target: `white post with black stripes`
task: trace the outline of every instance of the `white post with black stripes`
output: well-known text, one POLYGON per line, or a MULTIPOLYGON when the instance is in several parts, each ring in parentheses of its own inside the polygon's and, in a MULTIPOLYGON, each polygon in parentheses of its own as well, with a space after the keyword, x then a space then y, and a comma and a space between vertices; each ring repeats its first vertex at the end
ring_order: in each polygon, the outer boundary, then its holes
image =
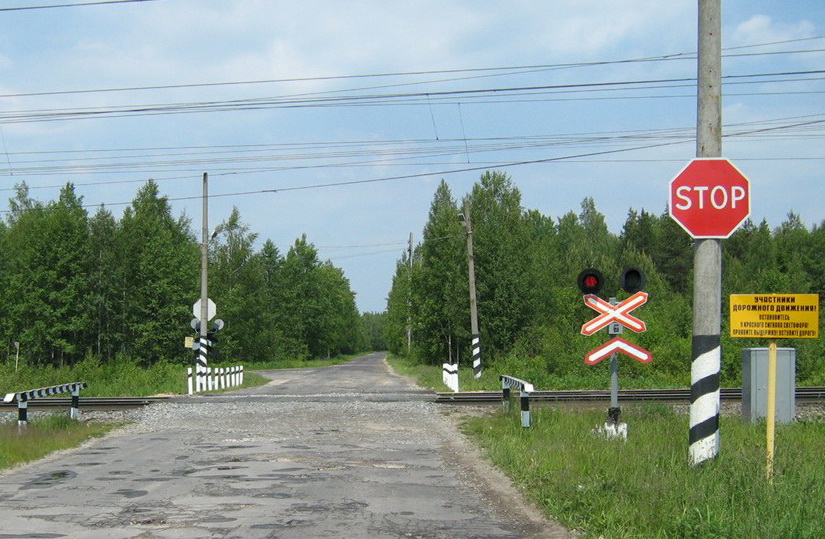
POLYGON ((459 392, 458 375, 458 364, 444 363, 442 365, 442 380, 445 385, 454 392, 459 392))
POLYGON ((24 400, 25 401, 18 401, 18 427, 24 427, 28 424, 27 417, 27 408, 28 402, 24 400))
POLYGON ((75 420, 79 419, 79 397, 80 389, 81 388, 77 387, 73 389, 72 393, 70 413, 70 418, 75 420))
MULTIPOLYGON (((722 258, 720 239, 696 239, 694 257, 693 334, 692 345, 690 426, 689 437, 689 461, 693 466, 718 456, 720 445, 719 419, 720 409, 721 331, 721 266, 722 258)), ((721 0, 699 0, 698 44, 697 127, 697 157, 720 157, 722 148, 721 89, 721 0)))

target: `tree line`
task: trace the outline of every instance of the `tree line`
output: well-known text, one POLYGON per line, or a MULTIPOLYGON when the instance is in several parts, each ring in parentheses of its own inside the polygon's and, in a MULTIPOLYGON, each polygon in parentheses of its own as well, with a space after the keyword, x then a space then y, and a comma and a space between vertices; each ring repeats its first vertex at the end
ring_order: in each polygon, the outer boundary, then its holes
MULTIPOLYGON (((162 361, 192 362, 193 352, 184 348, 184 338, 195 333, 190 327, 192 305, 200 296, 200 247, 187 217, 173 217, 168 199, 160 194, 157 184, 150 180, 140 189, 119 220, 103 205, 91 216, 71 183, 62 188, 57 200, 44 203, 32 198, 25 183, 18 185, 0 227, 0 358, 11 362, 19 344, 20 357, 30 366, 71 365, 90 356, 104 362, 124 357, 147 365, 162 361)), ((209 243, 209 294, 218 306, 218 316, 227 324, 217 335, 222 358, 246 362, 315 358, 360 351, 374 345, 368 324, 362 324, 350 285, 342 270, 319 258, 317 249, 302 235, 284 254, 268 239, 257 249, 258 235, 249 230, 236 207, 209 243)))
MULTIPOLYGON (((575 281, 581 269, 598 267, 608 282, 601 296, 628 297, 618 286, 623 267, 638 266, 647 273, 648 303, 633 313, 647 322, 647 332, 626 337, 653 352, 654 362, 644 366, 630 360, 622 368, 632 375, 657 377, 674 383, 688 384, 691 364, 693 241, 665 210, 660 214, 630 208, 620 234, 611 233, 592 198, 584 198, 579 211, 552 218, 522 207, 520 192, 508 174, 488 170, 465 197, 470 203, 482 358, 486 366, 536 380, 547 375, 586 376, 595 368, 583 365, 584 354, 608 338, 580 336, 581 325, 597 314, 585 306, 575 281)), ((436 365, 456 358, 469 365, 470 325, 466 237, 465 227, 458 218, 464 202, 456 200, 444 180, 436 189, 420 244, 398 260, 387 305, 386 340, 390 351, 436 365), (407 328, 413 336, 408 347, 407 328)), ((742 348, 767 346, 767 341, 728 338, 728 296, 732 293, 822 293, 825 289, 825 222, 808 228, 791 212, 777 228, 749 220, 723 243, 723 383, 740 383, 742 348)), ((825 384, 825 349, 820 338, 779 342, 797 348, 797 371, 799 380, 825 384)))

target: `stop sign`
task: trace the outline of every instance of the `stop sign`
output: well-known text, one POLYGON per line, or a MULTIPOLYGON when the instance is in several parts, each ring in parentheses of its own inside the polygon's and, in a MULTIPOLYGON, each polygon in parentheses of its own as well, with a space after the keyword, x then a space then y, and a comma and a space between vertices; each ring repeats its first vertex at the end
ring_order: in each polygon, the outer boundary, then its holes
POLYGON ((679 223, 693 238, 728 238, 739 225, 747 219, 750 213, 750 188, 749 181, 734 165, 724 158, 698 158, 691 161, 670 183, 669 210, 671 217, 679 223))

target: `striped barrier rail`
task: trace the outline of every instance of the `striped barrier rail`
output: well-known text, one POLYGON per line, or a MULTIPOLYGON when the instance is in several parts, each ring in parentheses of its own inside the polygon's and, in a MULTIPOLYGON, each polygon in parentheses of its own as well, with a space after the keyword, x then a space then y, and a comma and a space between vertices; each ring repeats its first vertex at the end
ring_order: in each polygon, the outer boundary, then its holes
POLYGON ((81 382, 71 383, 17 392, 9 393, 4 397, 4 403, 12 403, 17 402, 18 406, 18 426, 26 426, 28 422, 27 418, 28 402, 35 399, 70 392, 72 393, 72 398, 70 410, 70 417, 73 419, 79 419, 79 391, 86 388, 88 384, 81 382))
POLYGON ((502 400, 505 410, 509 410, 510 400, 510 388, 520 389, 520 397, 522 424, 523 428, 531 428, 531 418, 529 406, 530 393, 534 392, 534 388, 532 384, 511 376, 503 375, 499 377, 502 383, 502 400))
POLYGON ((243 385, 244 367, 240 365, 223 368, 206 368, 195 373, 196 378, 193 380, 193 370, 191 367, 187 369, 187 376, 188 394, 192 394, 203 391, 222 390, 243 385))

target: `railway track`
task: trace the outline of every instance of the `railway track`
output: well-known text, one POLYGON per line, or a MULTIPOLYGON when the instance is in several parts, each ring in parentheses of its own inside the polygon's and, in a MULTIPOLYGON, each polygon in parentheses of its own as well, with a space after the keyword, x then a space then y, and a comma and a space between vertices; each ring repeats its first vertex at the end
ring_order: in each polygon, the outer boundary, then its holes
MULTIPOLYGON (((406 400, 426 400, 434 399, 436 403, 449 404, 463 404, 500 403, 502 399, 502 391, 478 391, 476 392, 441 392, 429 394, 420 391, 411 399, 407 396, 406 400)), ((80 397, 80 410, 108 410, 131 409, 166 401, 173 397, 80 397)), ((610 399, 610 390, 550 390, 548 391, 535 391, 530 394, 530 399, 535 402, 580 402, 605 401, 610 399)), ((690 402, 690 389, 648 389, 638 390, 626 389, 618 391, 619 400, 623 402, 642 401, 690 402)), ((71 404, 71 398, 51 397, 31 400, 28 404, 29 409, 68 409, 71 404)), ((825 386, 796 387, 795 397, 797 401, 825 401, 825 386)), ((741 388, 721 388, 721 396, 722 400, 741 400, 741 388)), ((17 403, 0 403, 0 411, 17 411, 17 403)), ((302 400, 314 396, 302 396, 302 400)))
MULTIPOLYGON (((80 397, 80 406, 81 410, 118 410, 136 408, 167 400, 170 397, 80 397)), ((71 397, 50 397, 46 398, 33 399, 28 402, 28 409, 69 409, 71 405, 71 397)), ((19 405, 15 402, 13 403, 0 403, 0 411, 16 411, 19 405)))
MULTIPOLYGON (((580 402, 610 400, 610 390, 556 390, 554 391, 535 391, 530 394, 531 401, 565 401, 580 402)), ((690 402, 690 389, 653 389, 635 390, 625 389, 618 392, 619 401, 661 401, 690 402)), ((484 392, 462 392, 454 393, 440 392, 436 394, 436 402, 447 404, 500 402, 502 398, 502 391, 488 391, 484 392)), ((825 400, 825 386, 796 387, 795 397, 797 401, 806 400, 825 400)), ((741 388, 721 388, 721 396, 722 400, 741 400, 742 394, 741 388)))

